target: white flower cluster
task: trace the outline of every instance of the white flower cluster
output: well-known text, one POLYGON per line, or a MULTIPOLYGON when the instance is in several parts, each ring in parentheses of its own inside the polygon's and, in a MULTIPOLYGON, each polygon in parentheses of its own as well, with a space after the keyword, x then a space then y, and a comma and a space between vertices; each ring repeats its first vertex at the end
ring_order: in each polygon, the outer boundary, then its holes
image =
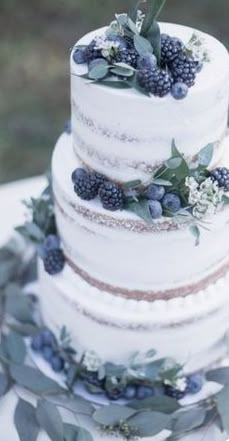
POLYGON ((171 386, 177 390, 177 391, 184 392, 186 390, 187 386, 187 379, 185 377, 182 377, 178 378, 174 381, 165 380, 164 383, 166 385, 171 386))
POLYGON ((215 214, 217 210, 222 204, 222 199, 224 194, 224 190, 219 187, 217 181, 213 182, 211 178, 208 178, 200 184, 192 177, 186 177, 186 185, 189 190, 189 203, 193 208, 193 214, 197 219, 201 219, 206 216, 215 214))
POLYGON ((138 10, 137 15, 136 26, 139 32, 141 31, 142 26, 145 16, 145 14, 140 10, 138 10))
POLYGON ((97 37, 95 40, 95 49, 101 50, 103 58, 109 58, 112 52, 117 50, 119 48, 120 44, 118 41, 107 40, 107 38, 104 34, 104 36, 97 37))
POLYGON ((89 372, 97 372, 102 364, 101 361, 97 355, 94 351, 88 351, 84 353, 83 364, 89 372))

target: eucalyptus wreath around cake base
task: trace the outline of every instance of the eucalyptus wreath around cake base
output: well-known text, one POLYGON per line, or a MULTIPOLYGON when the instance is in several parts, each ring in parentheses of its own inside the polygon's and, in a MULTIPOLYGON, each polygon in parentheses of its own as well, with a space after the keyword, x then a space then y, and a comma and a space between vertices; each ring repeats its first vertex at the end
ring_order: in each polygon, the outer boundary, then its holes
MULTIPOLYGON (((116 435, 128 440, 133 440, 156 435, 166 429, 171 434, 169 440, 181 439, 186 434, 201 428, 208 430, 213 425, 217 425, 221 431, 229 433, 229 368, 223 367, 207 372, 201 372, 188 376, 183 373, 184 368, 171 359, 158 359, 154 349, 145 354, 133 354, 126 365, 117 365, 108 362, 104 363, 94 352, 77 353, 76 348, 71 347, 71 337, 64 326, 59 336, 55 336, 42 319, 37 298, 34 294, 25 294, 24 289, 26 284, 36 279, 36 261, 25 258, 27 254, 19 241, 15 239, 0 250, 0 332, 1 336, 0 351, 0 397, 4 397, 9 391, 19 387, 33 393, 36 400, 36 406, 19 397, 14 416, 14 422, 20 441, 36 441, 41 430, 45 431, 52 441, 93 441, 93 433, 78 425, 68 424, 63 421, 60 410, 66 409, 77 418, 87 416, 99 431, 116 435), (184 406, 183 398, 187 395, 191 397, 199 393, 209 381, 216 383, 216 392, 204 400, 198 400, 198 394, 193 404, 184 406), (47 366, 47 373, 51 369, 56 375, 55 380, 39 369, 41 359, 47 366)), ((227 335, 224 342, 227 344, 227 335)))

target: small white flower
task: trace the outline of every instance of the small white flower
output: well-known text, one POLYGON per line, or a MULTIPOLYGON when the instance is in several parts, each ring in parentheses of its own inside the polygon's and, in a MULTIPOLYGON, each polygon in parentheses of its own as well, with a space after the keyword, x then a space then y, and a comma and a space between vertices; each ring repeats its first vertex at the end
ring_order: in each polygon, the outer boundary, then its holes
POLYGON ((100 359, 94 351, 88 351, 84 353, 83 364, 89 372, 97 372, 102 364, 100 359))
POLYGON ((215 214, 217 210, 221 205, 224 192, 222 189, 220 189, 217 182, 213 182, 211 178, 208 178, 199 185, 197 181, 192 177, 188 177, 186 180, 186 185, 189 189, 189 203, 193 208, 193 216, 200 220, 206 216, 211 216, 215 214))
POLYGON ((137 26, 138 31, 141 31, 141 29, 145 16, 145 14, 140 10, 138 10, 137 13, 136 28, 137 26))
POLYGON ((165 380, 164 383, 166 385, 171 386, 175 389, 181 392, 184 392, 186 390, 187 386, 187 381, 185 377, 181 377, 174 380, 175 381, 165 380))

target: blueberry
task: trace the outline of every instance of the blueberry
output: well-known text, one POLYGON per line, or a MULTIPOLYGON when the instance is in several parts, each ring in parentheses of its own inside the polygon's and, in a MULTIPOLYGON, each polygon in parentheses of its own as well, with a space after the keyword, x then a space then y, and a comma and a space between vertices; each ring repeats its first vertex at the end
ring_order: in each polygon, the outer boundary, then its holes
POLYGON ((113 43, 118 43, 119 45, 119 49, 126 49, 128 46, 127 41, 122 36, 116 35, 112 35, 108 36, 107 40, 110 41, 115 42, 113 43))
POLYGON ((149 53, 147 53, 138 58, 138 63, 137 65, 139 70, 144 69, 148 69, 156 67, 157 63, 157 59, 156 58, 153 54, 149 53))
POLYGON ((46 346, 55 346, 56 344, 56 339, 53 333, 48 329, 44 329, 41 333, 41 334, 43 341, 43 345, 46 346))
POLYGON ((123 397, 127 399, 128 400, 130 400, 135 398, 137 394, 137 387, 133 385, 128 385, 125 390, 123 394, 123 397))
POLYGON ((85 49, 83 48, 77 48, 74 53, 73 56, 73 60, 74 60, 76 64, 82 64, 87 62, 86 54, 85 53, 85 49))
POLYGON ((164 187, 159 185, 152 184, 148 187, 147 192, 147 198, 150 200, 156 200, 160 201, 163 197, 165 195, 165 191, 164 187))
POLYGON ((189 90, 188 86, 184 83, 180 82, 178 82, 174 84, 171 89, 171 93, 174 98, 178 100, 184 99, 187 95, 189 90))
POLYGON ((51 362, 52 359, 54 355, 54 351, 52 347, 50 346, 44 346, 42 349, 42 353, 43 357, 47 362, 51 362))
POLYGON ((42 334, 40 333, 38 334, 37 334, 32 337, 31 344, 31 348, 35 351, 40 352, 42 349, 44 344, 44 340, 42 334))
POLYGON ((187 379, 187 393, 194 394, 196 394, 200 392, 202 388, 204 383, 204 379, 202 375, 200 374, 196 374, 189 376, 187 379))
POLYGON ((45 238, 43 246, 46 253, 47 252, 51 250, 58 249, 60 248, 60 238, 56 235, 49 235, 45 238))
POLYGON ((72 127, 71 120, 67 120, 69 121, 66 121, 64 128, 64 130, 67 134, 71 134, 72 130, 72 127))
POLYGON ((160 202, 155 200, 151 200, 153 201, 149 201, 149 210, 151 215, 153 219, 159 219, 162 215, 162 207, 160 202))
POLYGON ((178 195, 172 193, 168 193, 163 197, 162 201, 162 205, 164 209, 174 213, 180 210, 181 206, 181 201, 178 195))
POLYGON ((137 389, 137 398, 140 400, 151 397, 154 395, 154 389, 150 387, 146 386, 139 386, 137 389))
POLYGON ((54 370, 52 371, 59 372, 63 371, 65 363, 63 358, 57 355, 54 355, 50 361, 52 369, 54 370))
POLYGON ((71 177, 73 183, 77 182, 79 178, 80 179, 85 178, 87 175, 87 171, 81 168, 78 168, 74 170, 71 177))

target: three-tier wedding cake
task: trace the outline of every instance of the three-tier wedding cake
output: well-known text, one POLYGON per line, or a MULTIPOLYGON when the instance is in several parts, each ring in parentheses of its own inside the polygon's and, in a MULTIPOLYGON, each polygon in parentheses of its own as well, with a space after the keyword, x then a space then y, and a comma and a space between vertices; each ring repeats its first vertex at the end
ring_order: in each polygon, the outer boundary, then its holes
MULTIPOLYGON (((220 380, 219 372, 223 373, 228 351, 229 305, 229 211, 228 205, 229 177, 229 139, 227 133, 229 87, 229 56, 225 47, 212 36, 181 25, 156 22, 157 15, 163 2, 154 2, 146 15, 136 10, 131 17, 126 14, 117 15, 111 25, 86 35, 74 47, 71 56, 71 95, 72 115, 71 124, 57 142, 52 159, 52 185, 56 224, 59 237, 48 233, 41 255, 39 274, 41 308, 46 325, 57 335, 64 324, 70 334, 72 347, 77 350, 76 364, 80 393, 95 404, 94 425, 91 434, 96 440, 101 438, 101 429, 105 430, 104 439, 110 439, 111 434, 132 438, 199 440, 220 440, 220 431, 228 429, 218 417, 224 382, 220 380)), ((72 363, 54 353, 54 360, 46 356, 54 371, 66 372, 72 363)), ((32 349, 42 352, 40 335, 32 341, 32 349)))

